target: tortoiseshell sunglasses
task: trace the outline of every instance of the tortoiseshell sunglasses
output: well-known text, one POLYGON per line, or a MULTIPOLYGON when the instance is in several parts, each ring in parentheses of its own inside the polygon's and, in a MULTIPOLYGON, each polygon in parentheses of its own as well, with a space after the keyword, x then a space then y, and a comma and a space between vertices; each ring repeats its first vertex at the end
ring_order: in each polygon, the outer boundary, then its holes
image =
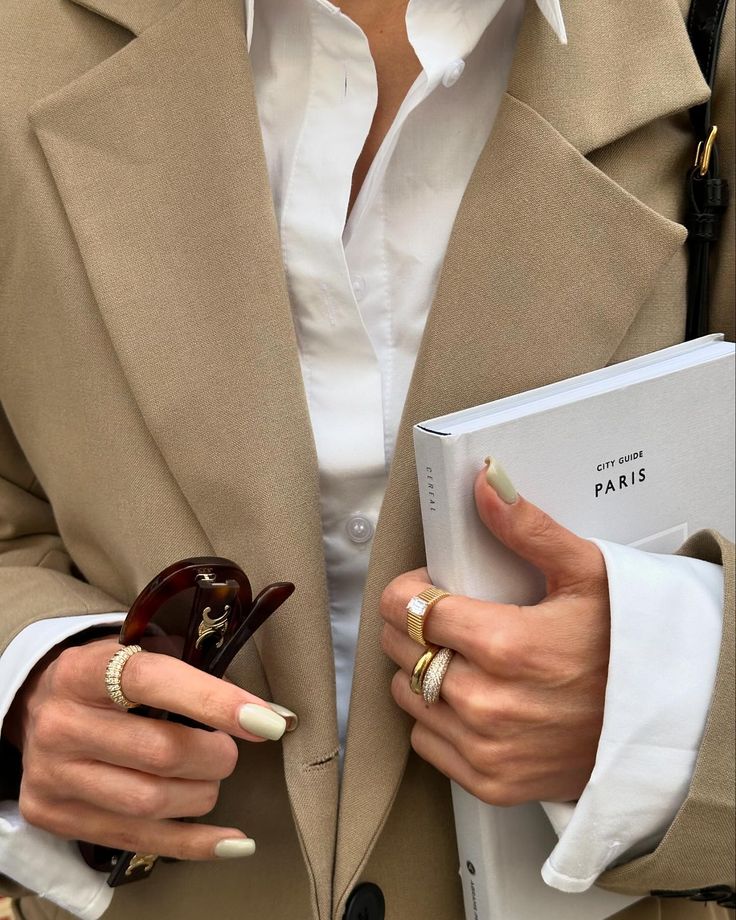
MULTIPOLYGON (((122 645, 139 645, 145 650, 171 655, 209 674, 221 677, 236 655, 255 632, 293 593, 294 585, 285 581, 268 585, 254 600, 249 579, 237 564, 222 557, 192 557, 172 564, 157 575, 140 593, 131 606, 121 629, 119 640, 122 645)), ((79 848, 87 864, 100 871, 109 871, 108 885, 115 887, 149 877, 158 858, 156 854, 125 852, 80 841, 79 848)), ((177 714, 142 706, 129 711, 151 718, 166 719, 198 728, 209 728, 177 714)))

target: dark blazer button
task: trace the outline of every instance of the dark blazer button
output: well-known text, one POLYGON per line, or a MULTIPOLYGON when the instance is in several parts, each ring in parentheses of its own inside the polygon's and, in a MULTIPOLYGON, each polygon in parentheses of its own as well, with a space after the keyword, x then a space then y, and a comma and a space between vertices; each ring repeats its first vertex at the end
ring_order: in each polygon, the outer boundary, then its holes
POLYGON ((373 883, 362 883, 353 890, 347 902, 343 920, 385 920, 385 901, 381 889, 373 883))

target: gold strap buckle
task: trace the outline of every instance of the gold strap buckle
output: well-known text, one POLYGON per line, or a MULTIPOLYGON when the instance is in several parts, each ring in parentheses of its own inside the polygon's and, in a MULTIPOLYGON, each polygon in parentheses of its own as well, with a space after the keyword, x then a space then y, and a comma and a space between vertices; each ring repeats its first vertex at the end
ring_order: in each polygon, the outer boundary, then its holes
POLYGON ((697 148, 694 166, 698 171, 701 178, 705 176, 709 170, 710 162, 715 141, 718 130, 717 126, 713 125, 710 130, 708 138, 704 141, 699 142, 697 148))

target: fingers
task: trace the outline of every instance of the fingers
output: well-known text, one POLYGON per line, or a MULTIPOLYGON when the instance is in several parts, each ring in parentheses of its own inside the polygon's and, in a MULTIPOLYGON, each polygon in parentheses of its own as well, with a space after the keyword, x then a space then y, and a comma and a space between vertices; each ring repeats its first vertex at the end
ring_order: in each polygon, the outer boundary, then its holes
POLYGON ((412 730, 411 739, 412 747, 419 756, 432 765, 448 778, 453 780, 473 795, 487 802, 497 804, 507 804, 493 798, 493 783, 469 763, 451 743, 422 723, 417 723, 412 730))
MULTIPOLYGON (((248 741, 279 740, 287 728, 287 720, 264 701, 228 682, 202 672, 173 657, 143 651, 131 656, 125 664, 121 675, 121 690, 128 699, 139 704, 176 713, 248 741)), ((114 706, 107 695, 104 680, 105 669, 112 653, 118 648, 117 643, 99 642, 63 652, 52 665, 58 695, 107 708, 114 706)))
MULTIPOLYGON (((516 674, 530 655, 534 633, 527 628, 528 614, 518 606, 497 604, 456 595, 452 595, 437 602, 424 617, 423 634, 428 642, 453 649, 488 672, 504 676, 516 674)), ((389 583, 382 595, 380 611, 385 621, 408 638, 406 606, 410 599, 429 586, 421 577, 423 569, 400 576, 389 583)), ((415 643, 418 658, 422 648, 415 643)))
POLYGON ((478 474, 475 483, 475 500, 480 517, 488 529, 511 550, 537 567, 547 578, 552 589, 567 584, 576 584, 590 572, 600 573, 604 566, 601 553, 595 545, 569 531, 540 509, 517 494, 507 475, 496 459, 490 458, 487 467, 478 474))
POLYGON ((32 766, 28 780, 36 794, 51 802, 82 802, 112 813, 154 819, 205 816, 215 807, 219 791, 219 781, 197 781, 159 777, 137 771, 97 762, 66 760, 37 775, 32 766))
POLYGON ((156 776, 208 781, 219 781, 228 777, 235 769, 238 753, 236 742, 226 733, 191 728, 167 721, 134 717, 115 709, 92 708, 68 702, 51 712, 49 721, 54 724, 52 730, 36 738, 36 744, 43 754, 53 755, 60 750, 71 759, 92 760, 136 770, 156 776))
POLYGON ((216 847, 222 855, 242 856, 249 855, 255 851, 255 843, 237 829, 186 823, 170 820, 154 820, 133 815, 122 815, 104 811, 86 802, 58 803, 49 804, 37 798, 22 795, 20 809, 22 815, 28 823, 66 839, 83 838, 100 845, 132 852, 151 853, 183 860, 204 860, 216 858, 216 847), (225 840, 239 840, 237 845, 221 846, 225 840))

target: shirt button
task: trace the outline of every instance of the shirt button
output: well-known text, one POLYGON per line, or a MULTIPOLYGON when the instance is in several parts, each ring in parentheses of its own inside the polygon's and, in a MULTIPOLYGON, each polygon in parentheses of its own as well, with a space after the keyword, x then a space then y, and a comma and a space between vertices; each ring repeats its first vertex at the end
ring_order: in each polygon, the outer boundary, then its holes
POLYGON ((346 529, 349 538, 353 543, 360 544, 366 543, 372 538, 374 530, 372 522, 363 514, 354 514, 347 520, 346 529))
POLYGON ((358 275, 353 279, 352 284, 352 288, 355 296, 357 300, 361 300, 365 292, 366 286, 364 277, 358 275))
POLYGON ((465 63, 463 59, 458 59, 448 66, 443 76, 442 81, 443 85, 448 88, 453 86, 460 78, 465 68, 465 63))

